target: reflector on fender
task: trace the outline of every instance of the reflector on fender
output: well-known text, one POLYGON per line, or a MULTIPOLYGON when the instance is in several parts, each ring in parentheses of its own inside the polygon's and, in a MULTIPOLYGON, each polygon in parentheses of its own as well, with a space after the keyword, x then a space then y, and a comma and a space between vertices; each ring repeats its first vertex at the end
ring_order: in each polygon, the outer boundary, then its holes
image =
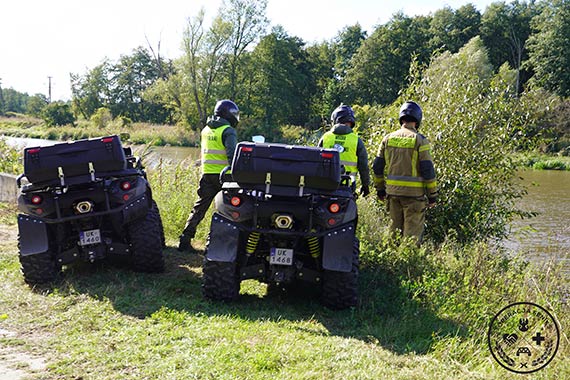
POLYGON ((33 195, 31 199, 31 203, 35 205, 40 204, 42 201, 42 197, 39 195, 33 195))
POLYGON ((230 199, 230 203, 235 207, 236 207, 240 206, 241 202, 241 198, 236 196, 234 196, 230 199))
POLYGON ((340 210, 340 205, 337 203, 331 203, 329 206, 329 211, 332 213, 338 213, 340 210))

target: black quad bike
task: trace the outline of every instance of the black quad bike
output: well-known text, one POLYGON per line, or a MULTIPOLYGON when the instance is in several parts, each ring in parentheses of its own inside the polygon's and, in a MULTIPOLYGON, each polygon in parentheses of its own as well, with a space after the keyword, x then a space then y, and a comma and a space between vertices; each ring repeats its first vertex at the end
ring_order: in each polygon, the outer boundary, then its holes
POLYGON ((25 282, 31 285, 50 282, 56 279, 63 266, 79 260, 92 263, 108 257, 129 263, 135 271, 148 272, 160 272, 164 270, 163 246, 164 236, 160 215, 140 160, 132 154, 131 149, 123 147, 118 135, 88 139, 42 147, 29 147, 24 150, 24 173, 18 177, 17 183, 19 188, 18 207, 21 212, 18 216, 20 262, 25 282))
POLYGON ((231 168, 232 182, 225 182, 215 201, 216 210, 213 214, 203 267, 203 293, 206 298, 217 300, 233 300, 238 298, 241 280, 257 279, 272 286, 320 287, 322 303, 331 308, 340 309, 355 306, 358 300, 359 242, 355 235, 357 220, 357 208, 354 195, 354 186, 350 177, 342 175, 338 150, 279 144, 241 142, 237 145, 231 168))

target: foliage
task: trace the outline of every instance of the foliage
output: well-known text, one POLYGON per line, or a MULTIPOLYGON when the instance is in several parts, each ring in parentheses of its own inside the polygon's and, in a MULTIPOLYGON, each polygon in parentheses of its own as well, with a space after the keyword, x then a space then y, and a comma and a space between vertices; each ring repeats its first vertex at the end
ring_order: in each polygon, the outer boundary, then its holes
POLYGON ((430 22, 429 29, 431 37, 428 43, 432 51, 442 50, 455 53, 471 39, 479 34, 479 26, 481 22, 481 15, 474 5, 470 3, 460 7, 456 11, 447 6, 435 12, 430 22))
POLYGON ((532 81, 546 89, 564 97, 570 96, 570 72, 562 68, 570 67, 570 41, 567 37, 570 33, 570 0, 549 0, 543 2, 544 7, 540 15, 532 19, 531 25, 535 31, 528 40, 529 58, 528 63, 535 73, 532 81))
POLYGON ((102 129, 106 127, 113 119, 111 112, 108 108, 102 107, 100 107, 90 118, 90 120, 97 128, 102 129))
POLYGON ((378 27, 369 38, 365 40, 352 59, 351 66, 346 75, 346 88, 351 90, 346 100, 347 103, 369 104, 389 104, 396 99, 401 88, 405 87, 408 69, 414 54, 420 62, 426 62, 429 57, 427 47, 429 20, 424 17, 409 18, 400 13, 393 16, 389 23, 378 27))
POLYGON ((42 113, 42 117, 45 122, 47 126, 61 126, 70 124, 73 125, 76 120, 73 114, 69 105, 63 102, 52 102, 45 107, 42 113))
POLYGON ((20 152, 16 149, 8 145, 4 139, 0 137, 0 173, 17 174, 21 174, 23 171, 23 165, 21 159, 20 152))
MULTIPOLYGON (((435 58, 423 72, 418 68, 412 70, 413 85, 408 88, 391 108, 393 118, 392 129, 397 127, 395 118, 399 104, 405 100, 411 99, 419 102, 425 113, 420 132, 432 138, 432 149, 440 190, 439 205, 428 212, 426 234, 432 241, 441 243, 450 234, 461 242, 475 241, 493 237, 500 238, 505 235, 505 226, 514 215, 525 215, 516 208, 515 202, 524 192, 513 182, 516 166, 508 153, 514 148, 512 136, 516 126, 521 125, 520 114, 527 115, 527 110, 512 111, 521 107, 521 103, 514 97, 513 72, 505 68, 495 75, 481 40, 475 37, 455 54, 446 52, 435 58)), ((375 147, 387 131, 380 128, 374 128, 370 135, 375 147)), ((387 122, 385 113, 375 112, 377 118, 387 122)))

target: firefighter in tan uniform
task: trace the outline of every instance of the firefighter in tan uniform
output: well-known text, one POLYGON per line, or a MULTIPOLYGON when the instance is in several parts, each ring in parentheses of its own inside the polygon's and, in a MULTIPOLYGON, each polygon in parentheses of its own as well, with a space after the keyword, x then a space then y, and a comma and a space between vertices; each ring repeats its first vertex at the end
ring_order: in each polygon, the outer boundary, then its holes
POLYGON ((373 163, 374 183, 379 199, 383 201, 387 199, 387 206, 392 222, 391 231, 399 230, 403 236, 415 237, 419 245, 423 237, 425 217, 425 209, 435 206, 438 194, 435 171, 430 152, 429 140, 417 132, 422 120, 422 109, 416 102, 408 101, 402 105, 399 113, 400 129, 385 136, 380 145, 377 156, 373 163))
POLYGON ((368 155, 364 143, 352 129, 355 124, 355 117, 352 107, 342 104, 334 110, 331 115, 332 129, 323 135, 318 144, 319 147, 330 148, 335 149, 339 151, 340 160, 345 169, 345 174, 356 176, 357 172, 359 173, 361 182, 360 194, 364 196, 369 194, 370 177, 368 163, 368 155))
POLYGON ((180 238, 178 250, 182 252, 187 251, 195 252, 191 244, 191 240, 195 235, 198 224, 204 217, 209 207, 216 195, 221 189, 219 177, 223 169, 231 164, 237 142, 237 134, 234 128, 239 120, 239 109, 233 101, 227 99, 218 101, 214 109, 214 115, 208 121, 201 133, 201 154, 202 174, 197 192, 198 198, 188 219, 180 238))

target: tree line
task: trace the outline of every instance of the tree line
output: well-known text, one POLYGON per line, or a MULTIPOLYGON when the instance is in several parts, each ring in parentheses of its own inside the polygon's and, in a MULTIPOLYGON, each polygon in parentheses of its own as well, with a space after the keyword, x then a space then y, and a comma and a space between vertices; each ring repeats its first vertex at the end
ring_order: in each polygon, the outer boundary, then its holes
MULTIPOLYGON (((252 129, 271 137, 278 137, 281 126, 294 125, 312 131, 327 122, 332 109, 341 103, 367 105, 390 105, 410 83, 411 65, 428 66, 431 61, 445 52, 455 53, 473 38, 479 36, 487 52, 492 70, 496 72, 506 63, 516 74, 513 79, 516 92, 520 94, 531 86, 537 86, 561 97, 570 96, 570 44, 570 0, 494 2, 481 14, 471 2, 456 9, 445 7, 427 16, 409 16, 397 12, 387 23, 377 26, 369 35, 358 23, 344 27, 331 41, 308 44, 298 37, 292 36, 281 26, 270 27, 266 14, 267 0, 226 0, 207 28, 204 10, 188 19, 182 38, 182 55, 174 60, 161 56, 160 46, 139 47, 115 61, 106 58, 98 65, 82 74, 71 74, 72 98, 65 111, 88 120, 102 108, 109 110, 113 117, 121 117, 131 121, 164 124, 182 124, 198 130, 205 122, 217 99, 230 98, 238 104, 242 112, 241 132, 249 135, 252 129)), ((4 89, 0 94, 0 112, 8 111, 41 114, 47 101, 44 95, 29 96, 10 89, 4 89)))

